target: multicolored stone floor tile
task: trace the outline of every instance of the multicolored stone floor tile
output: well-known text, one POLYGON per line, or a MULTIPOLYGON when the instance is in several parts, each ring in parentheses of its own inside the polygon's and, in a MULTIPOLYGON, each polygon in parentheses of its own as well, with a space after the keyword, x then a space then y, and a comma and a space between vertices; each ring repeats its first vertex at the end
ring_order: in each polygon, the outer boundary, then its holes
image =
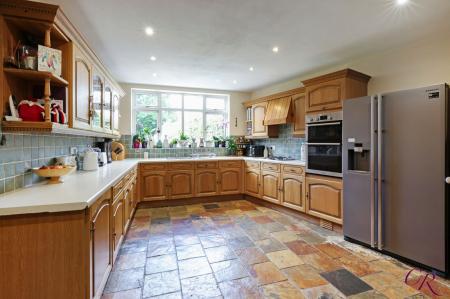
POLYGON ((450 280, 434 277, 396 260, 347 241, 338 233, 324 229, 301 218, 294 218, 287 214, 243 200, 158 208, 138 208, 104 290, 103 299, 124 299, 157 298, 161 299, 190 298, 222 298, 226 299, 267 298, 281 298, 336 299, 343 298, 362 299, 371 298, 375 299, 398 298, 412 299, 427 298, 450 298, 450 280))

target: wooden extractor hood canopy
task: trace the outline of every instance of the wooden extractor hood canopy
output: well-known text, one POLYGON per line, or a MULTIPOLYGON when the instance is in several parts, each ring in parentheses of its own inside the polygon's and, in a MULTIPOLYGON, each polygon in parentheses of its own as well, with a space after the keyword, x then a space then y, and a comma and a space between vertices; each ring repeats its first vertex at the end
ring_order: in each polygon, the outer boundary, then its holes
POLYGON ((264 121, 264 125, 275 125, 286 124, 292 122, 293 117, 291 105, 291 96, 286 96, 288 97, 284 97, 268 101, 268 105, 267 110, 264 121))

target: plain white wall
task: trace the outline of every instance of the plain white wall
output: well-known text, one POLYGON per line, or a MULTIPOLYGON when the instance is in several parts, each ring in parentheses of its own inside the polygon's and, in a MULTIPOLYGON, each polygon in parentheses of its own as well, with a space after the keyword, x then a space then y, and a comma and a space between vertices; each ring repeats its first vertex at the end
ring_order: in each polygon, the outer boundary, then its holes
POLYGON ((168 86, 148 85, 124 83, 119 83, 126 93, 126 95, 120 100, 120 118, 119 125, 121 134, 125 134, 128 135, 132 133, 132 125, 131 120, 132 116, 131 105, 131 89, 135 88, 163 90, 180 91, 205 93, 228 94, 230 97, 230 112, 229 116, 230 126, 230 135, 245 135, 245 116, 246 118, 245 110, 242 103, 250 99, 250 93, 225 91, 220 90, 200 89, 177 87, 168 86))
POLYGON ((300 87, 302 86, 301 81, 309 78, 346 68, 351 68, 371 76, 368 87, 369 94, 421 87, 438 83, 450 82, 450 39, 442 35, 437 34, 428 38, 385 51, 356 59, 347 63, 324 68, 318 71, 300 75, 294 78, 258 89, 252 92, 251 98, 253 99, 279 92, 300 87))

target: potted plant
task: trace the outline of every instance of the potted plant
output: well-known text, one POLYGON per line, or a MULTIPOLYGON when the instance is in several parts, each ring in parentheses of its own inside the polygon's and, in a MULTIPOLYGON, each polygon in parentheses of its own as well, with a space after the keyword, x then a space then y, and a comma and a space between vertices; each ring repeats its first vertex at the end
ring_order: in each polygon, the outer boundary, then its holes
POLYGON ((181 132, 179 138, 181 148, 182 147, 186 147, 187 145, 187 141, 188 143, 189 137, 183 132, 181 132))
POLYGON ((141 148, 141 138, 139 134, 135 134, 133 137, 132 142, 133 148, 141 148))
POLYGON ((175 148, 177 146, 178 142, 177 138, 173 138, 170 142, 169 145, 170 148, 175 148))
POLYGON ((220 141, 220 137, 214 136, 213 137, 214 147, 219 147, 220 141))
POLYGON ((230 137, 226 139, 227 147, 228 150, 230 155, 235 155, 237 147, 235 139, 231 137, 230 137))

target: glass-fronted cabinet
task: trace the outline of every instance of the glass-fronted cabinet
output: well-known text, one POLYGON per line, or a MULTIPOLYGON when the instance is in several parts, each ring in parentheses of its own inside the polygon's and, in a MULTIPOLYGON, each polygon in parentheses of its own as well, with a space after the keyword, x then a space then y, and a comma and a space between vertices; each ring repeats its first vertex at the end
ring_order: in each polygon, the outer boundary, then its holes
POLYGON ((115 92, 113 96, 113 100, 112 115, 113 115, 112 119, 113 131, 119 131, 119 95, 116 93, 115 92))
POLYGON ((93 89, 92 112, 92 126, 95 128, 101 128, 103 124, 103 91, 104 85, 103 81, 101 77, 97 75, 93 75, 93 89))
POLYGON ((107 86, 105 89, 104 95, 103 114, 103 128, 107 130, 112 130, 112 112, 113 98, 113 94, 111 88, 107 86))

